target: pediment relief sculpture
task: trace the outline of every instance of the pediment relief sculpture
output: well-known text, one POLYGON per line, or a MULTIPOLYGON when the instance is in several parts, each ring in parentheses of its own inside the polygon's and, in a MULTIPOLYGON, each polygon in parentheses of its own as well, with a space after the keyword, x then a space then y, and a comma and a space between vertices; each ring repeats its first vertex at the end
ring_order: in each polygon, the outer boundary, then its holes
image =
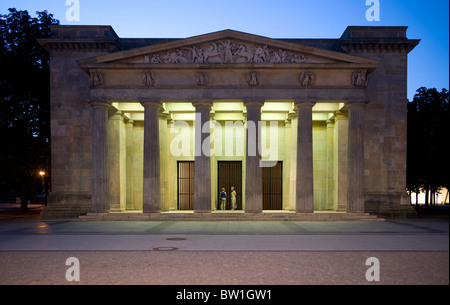
POLYGON ((290 51, 265 45, 250 44, 232 40, 219 40, 197 45, 184 47, 154 54, 149 54, 144 57, 144 63, 161 64, 205 63, 207 64, 252 63, 311 63, 312 60, 303 55, 294 53, 290 51))

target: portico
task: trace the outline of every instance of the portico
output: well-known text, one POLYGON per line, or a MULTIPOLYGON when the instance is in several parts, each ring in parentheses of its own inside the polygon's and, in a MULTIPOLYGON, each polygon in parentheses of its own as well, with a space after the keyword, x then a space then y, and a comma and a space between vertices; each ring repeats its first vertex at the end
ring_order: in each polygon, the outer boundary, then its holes
MULTIPOLYGON (((335 172, 338 168, 333 166, 334 155, 341 159, 349 157, 349 145, 362 146, 363 137, 350 141, 352 131, 341 122, 335 125, 335 119, 348 121, 347 103, 341 102, 300 103, 296 100, 270 100, 262 102, 250 102, 242 100, 217 100, 197 102, 167 100, 163 102, 117 102, 91 103, 96 112, 112 113, 107 121, 109 129, 97 134, 92 143, 94 156, 109 155, 94 163, 92 182, 96 185, 101 181, 109 181, 108 187, 102 186, 93 198, 93 206, 97 212, 137 210, 148 212, 173 211, 179 209, 177 166, 179 162, 192 161, 195 175, 193 181, 193 212, 210 212, 218 209, 218 195, 221 187, 218 183, 218 162, 239 161, 242 165, 242 184, 239 188, 242 201, 242 210, 251 213, 258 213, 263 211, 263 190, 262 165, 270 167, 278 162, 282 165, 281 210, 308 213, 316 211, 341 211, 345 210, 363 212, 350 208, 346 201, 340 202, 333 188, 348 184, 341 181, 349 177, 350 166, 340 174, 335 172), (103 160, 110 160, 108 171, 95 168, 104 168, 103 160), (347 142, 347 151, 339 151, 338 145, 347 142), (196 123, 196 118, 202 118, 202 123, 209 122, 210 126, 196 123), (329 196, 322 196, 327 189, 327 184, 331 184, 329 196), (128 142, 134 143, 133 148, 126 148, 128 142), (113 129, 118 119, 119 130, 113 129), (274 161, 265 164, 260 161, 274 161), (114 207, 112 202, 119 202, 114 207), (152 124, 145 123, 151 120, 152 124)), ((100 130, 106 119, 101 120, 93 117, 93 130, 100 130)), ((364 159, 351 156, 353 160, 361 161, 360 168, 364 166, 364 159)), ((346 162, 357 168, 354 162, 346 162)), ((348 192, 354 191, 349 187, 348 192)))
POLYGON ((379 60, 228 30, 219 32, 87 57, 80 57, 76 62, 88 81, 84 97, 76 102, 89 106, 91 129, 91 144, 90 207, 86 212, 101 213, 135 211, 152 214, 181 211, 199 214, 220 212, 219 195, 223 186, 230 197, 232 185, 236 190, 239 201, 237 213, 257 214, 267 210, 306 214, 322 211, 357 213, 366 213, 366 193, 365 177, 370 172, 367 168, 365 150, 367 143, 365 124, 367 107, 371 108, 372 99, 368 90, 368 79, 377 71, 379 60))

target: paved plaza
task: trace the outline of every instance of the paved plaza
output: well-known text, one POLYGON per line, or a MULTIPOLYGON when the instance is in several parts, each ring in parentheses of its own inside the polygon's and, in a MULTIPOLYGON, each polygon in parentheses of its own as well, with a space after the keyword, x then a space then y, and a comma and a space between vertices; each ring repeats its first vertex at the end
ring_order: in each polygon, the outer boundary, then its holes
POLYGON ((383 222, 357 221, 315 222, 275 221, 227 221, 215 222, 177 221, 115 221, 76 221, 70 220, 42 221, 36 220, 12 220, 0 222, 0 284, 91 284, 240 285, 354 284, 363 285, 384 284, 388 285, 449 284, 449 255, 449 226, 448 219, 387 220, 383 222), (65 277, 68 267, 65 263, 69 257, 76 257, 80 264, 80 281, 68 282, 65 277), (370 267, 365 263, 369 257, 378 258, 380 267, 380 282, 368 282, 365 274, 370 267))

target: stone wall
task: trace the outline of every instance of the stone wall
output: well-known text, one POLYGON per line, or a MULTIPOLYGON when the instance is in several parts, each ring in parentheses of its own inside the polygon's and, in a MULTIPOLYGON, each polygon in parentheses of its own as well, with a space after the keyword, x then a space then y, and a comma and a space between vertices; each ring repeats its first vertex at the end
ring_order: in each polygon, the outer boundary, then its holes
POLYGON ((342 37, 343 42, 340 50, 349 54, 379 61, 377 69, 370 75, 369 84, 366 90, 369 101, 365 108, 365 189, 366 211, 387 216, 409 216, 415 214, 407 199, 406 186, 407 114, 406 110, 407 98, 407 59, 409 51, 419 42, 406 39, 406 27, 381 27, 377 28, 349 27, 342 37))
POLYGON ((58 41, 42 40, 41 43, 50 53, 51 118, 52 190, 48 197, 48 204, 46 208, 41 214, 41 218, 66 217, 73 217, 91 210, 91 183, 92 157, 91 144, 92 140, 91 107, 88 103, 89 99, 89 80, 87 74, 79 67, 77 60, 100 55, 107 53, 115 48, 105 43, 94 43, 95 39, 109 39, 113 30, 109 27, 68 27, 54 26, 52 30, 52 38, 58 41), (90 37, 88 42, 86 37, 90 37))

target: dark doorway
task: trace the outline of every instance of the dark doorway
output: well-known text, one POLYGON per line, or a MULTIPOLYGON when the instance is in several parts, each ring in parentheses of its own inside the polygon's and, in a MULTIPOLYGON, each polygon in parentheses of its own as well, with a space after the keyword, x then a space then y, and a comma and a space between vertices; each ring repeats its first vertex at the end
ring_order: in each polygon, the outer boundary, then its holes
POLYGON ((178 192, 177 190, 178 198, 178 210, 194 210, 194 161, 178 161, 177 167, 178 185, 178 192))
POLYGON ((217 204, 216 208, 220 211, 220 201, 219 194, 224 187, 227 195, 226 210, 232 210, 231 193, 231 188, 233 185, 237 193, 236 200, 237 206, 237 210, 242 210, 242 161, 218 161, 218 185, 217 204))
POLYGON ((282 188, 282 163, 280 160, 275 166, 271 167, 262 167, 263 199, 263 210, 282 210, 282 199, 283 195, 282 188))

